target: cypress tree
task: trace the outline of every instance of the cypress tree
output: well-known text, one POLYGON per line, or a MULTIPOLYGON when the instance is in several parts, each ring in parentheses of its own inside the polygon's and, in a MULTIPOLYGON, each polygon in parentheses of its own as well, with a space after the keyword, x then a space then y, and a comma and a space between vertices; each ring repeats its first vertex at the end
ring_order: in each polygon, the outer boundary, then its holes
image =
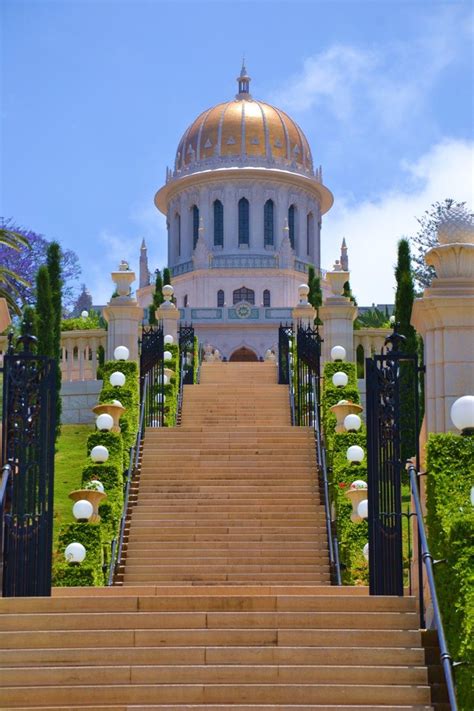
POLYGON ((322 323, 319 317, 319 308, 322 304, 322 292, 320 282, 320 278, 316 276, 315 270, 313 266, 309 264, 308 271, 308 285, 309 289, 308 300, 311 305, 316 309, 316 313, 315 324, 320 324, 322 323))
POLYGON ((165 267, 163 271, 163 285, 171 285, 172 282, 171 277, 171 273, 168 267, 165 267))
MULTIPOLYGON (((20 326, 20 332, 21 336, 27 335, 37 336, 38 332, 37 321, 37 316, 34 307, 28 305, 23 309, 22 320, 20 326)), ((36 343, 29 347, 31 352, 36 352, 36 343)))
POLYGON ((62 409, 61 390, 61 369, 60 365, 61 347, 62 296, 61 259, 61 252, 60 245, 54 241, 49 244, 47 252, 47 265, 50 281, 53 312, 53 321, 51 326, 53 334, 53 351, 52 356, 56 362, 57 405, 57 426, 56 437, 59 436, 61 429, 61 413, 62 409))
MULTIPOLYGON (((418 341, 416 331, 410 323, 413 304, 415 296, 414 282, 411 264, 409 241, 403 238, 398 245, 398 258, 395 273, 397 286, 395 300, 395 315, 399 333, 405 336, 405 342, 401 347, 404 353, 414 355, 418 353, 418 341)), ((400 424, 401 450, 402 462, 416 453, 416 440, 418 436, 415 417, 415 374, 413 364, 409 361, 400 363, 400 424)))
POLYGON ((36 308, 38 335, 38 342, 37 351, 39 355, 53 357, 54 345, 52 326, 54 315, 51 290, 50 279, 47 267, 44 265, 39 268, 36 279, 36 308))
POLYGON ((163 298, 162 291, 163 283, 161 273, 159 270, 156 270, 155 290, 154 290, 152 303, 149 307, 149 322, 152 326, 157 323, 155 312, 158 307, 163 303, 163 298))

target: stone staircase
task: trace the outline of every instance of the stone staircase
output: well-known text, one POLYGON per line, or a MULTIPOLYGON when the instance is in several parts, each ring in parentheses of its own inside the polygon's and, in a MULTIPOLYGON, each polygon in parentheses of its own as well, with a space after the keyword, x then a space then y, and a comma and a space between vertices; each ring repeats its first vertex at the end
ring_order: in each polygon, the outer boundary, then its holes
POLYGON ((276 366, 265 363, 203 364, 200 386, 185 386, 182 426, 172 429, 150 430, 146 433, 139 492, 133 505, 120 584, 108 589, 56 589, 51 599, 0 599, 0 709, 141 709, 185 709, 302 711, 311 709, 331 711, 432 709, 424 654, 414 598, 369 598, 366 588, 330 587, 324 512, 319 495, 312 431, 290 426, 287 388, 276 384, 276 366))

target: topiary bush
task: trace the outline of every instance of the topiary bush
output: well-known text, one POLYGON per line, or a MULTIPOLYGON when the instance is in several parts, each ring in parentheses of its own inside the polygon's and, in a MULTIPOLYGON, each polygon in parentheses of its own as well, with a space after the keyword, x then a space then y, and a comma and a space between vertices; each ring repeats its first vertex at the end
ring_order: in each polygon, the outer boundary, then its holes
POLYGON ((347 400, 357 404, 360 403, 360 396, 357 384, 356 364, 343 361, 341 362, 329 362, 324 365, 323 376, 324 376, 322 398, 322 412, 323 426, 326 438, 326 444, 330 450, 332 437, 336 423, 336 416, 330 411, 330 407, 336 404, 341 400, 347 400), (332 382, 332 377, 337 372, 345 372, 348 376, 348 385, 342 388, 334 386, 332 382))
POLYGON ((458 704, 461 711, 468 711, 474 707, 474 690, 472 684, 472 677, 474 665, 474 513, 470 500, 470 492, 474 482, 474 437, 465 437, 449 433, 430 435, 427 445, 427 522, 429 546, 435 559, 446 560, 435 567, 436 585, 449 650, 454 660, 463 663, 455 669, 458 704))
POLYGON ((58 551, 62 551, 72 542, 82 543, 86 549, 86 558, 82 564, 71 564, 63 560, 56 562, 53 572, 53 585, 60 587, 73 586, 100 586, 104 584, 103 561, 103 545, 101 528, 100 524, 78 523, 73 523, 62 528, 59 536, 58 551))

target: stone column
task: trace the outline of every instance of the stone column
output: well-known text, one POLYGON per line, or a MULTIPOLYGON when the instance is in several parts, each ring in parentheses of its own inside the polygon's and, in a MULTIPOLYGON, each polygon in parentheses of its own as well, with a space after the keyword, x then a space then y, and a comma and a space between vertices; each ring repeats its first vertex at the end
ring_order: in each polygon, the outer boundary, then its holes
POLYGON ((425 387, 425 423, 427 433, 456 431, 450 419, 450 410, 454 401, 461 396, 474 394, 474 225, 468 213, 463 208, 448 210, 438 228, 439 245, 429 250, 425 256, 426 263, 435 268, 436 274, 430 287, 425 289, 422 297, 414 301, 411 322, 423 339, 426 370, 425 387))
POLYGON ((342 296, 344 283, 349 280, 350 272, 342 270, 340 263, 336 261, 332 271, 326 274, 326 281, 330 287, 331 293, 319 309, 319 315, 323 322, 323 330, 324 338, 322 355, 324 363, 330 360, 330 352, 333 346, 340 345, 346 349, 346 360, 352 363, 355 359, 353 322, 357 315, 357 308, 349 298, 342 296))
POLYGON ((299 297, 299 302, 296 307, 292 311, 292 318, 295 331, 299 323, 306 328, 309 326, 313 327, 314 321, 316 314, 315 310, 308 301, 309 287, 307 284, 301 284, 298 289, 299 297))
POLYGON ((157 320, 163 322, 163 334, 172 336, 176 345, 178 342, 178 324, 180 316, 179 311, 171 301, 174 291, 172 285, 164 285, 162 291, 163 296, 165 300, 155 312, 157 320))
POLYGON ((112 298, 104 310, 103 314, 108 323, 106 359, 113 359, 114 349, 120 345, 126 346, 130 352, 130 360, 138 360, 138 343, 139 325, 143 318, 143 310, 138 304, 135 298, 130 295, 130 285, 135 279, 135 273, 130 271, 126 262, 122 262, 118 271, 112 273, 112 279, 115 283, 118 296, 112 298))

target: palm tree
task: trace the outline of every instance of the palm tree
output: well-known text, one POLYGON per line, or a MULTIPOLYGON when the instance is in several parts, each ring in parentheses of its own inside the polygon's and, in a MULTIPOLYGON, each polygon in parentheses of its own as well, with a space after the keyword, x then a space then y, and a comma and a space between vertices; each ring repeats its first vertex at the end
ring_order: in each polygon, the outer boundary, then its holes
MULTIPOLYGON (((25 285, 30 284, 22 277, 6 267, 0 265, 0 298, 5 298, 8 306, 16 315, 21 315, 21 311, 16 301, 19 297, 19 295, 15 282, 25 285)), ((4 245, 19 252, 23 247, 30 248, 28 240, 22 235, 6 228, 0 227, 0 244, 4 245)))

